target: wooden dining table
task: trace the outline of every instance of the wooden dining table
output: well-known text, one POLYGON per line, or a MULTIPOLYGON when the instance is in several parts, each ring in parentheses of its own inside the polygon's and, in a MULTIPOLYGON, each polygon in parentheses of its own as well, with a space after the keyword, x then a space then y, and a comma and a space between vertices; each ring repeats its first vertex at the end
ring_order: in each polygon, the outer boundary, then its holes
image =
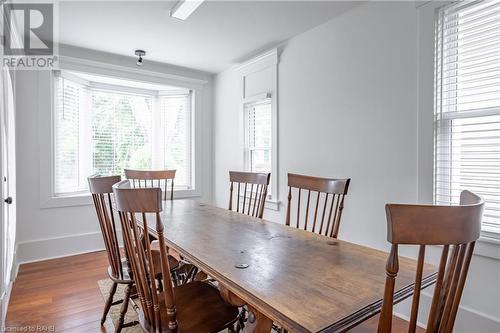
MULTIPOLYGON (((224 296, 228 301, 247 305, 250 313, 244 332, 270 332, 273 322, 292 332, 343 332, 380 312, 382 304, 385 280, 385 267, 388 254, 382 251, 340 240, 327 237, 198 202, 192 198, 164 201, 161 216, 165 229, 164 237, 168 247, 172 249, 218 282, 224 296)), ((414 289, 416 260, 400 258, 394 298, 396 303, 412 296, 414 289)), ((433 284, 436 278, 436 267, 425 264, 422 285, 422 289, 433 284)), ((151 236, 158 237, 153 226, 148 226, 151 236)))

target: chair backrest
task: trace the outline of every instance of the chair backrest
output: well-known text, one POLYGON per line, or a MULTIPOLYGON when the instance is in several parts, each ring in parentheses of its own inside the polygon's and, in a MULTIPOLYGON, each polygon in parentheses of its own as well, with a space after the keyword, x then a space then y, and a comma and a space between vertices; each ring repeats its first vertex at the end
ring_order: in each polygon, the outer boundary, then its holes
POLYGON ((270 173, 259 173, 245 172, 229 171, 230 181, 229 210, 233 210, 235 208, 237 212, 260 218, 262 218, 270 179, 270 173), (233 193, 236 197, 236 205, 233 204, 233 193), (234 191, 235 182, 237 190, 234 191))
POLYGON ((113 212, 112 199, 112 185, 121 181, 121 176, 110 176, 102 177, 98 175, 94 175, 89 177, 88 178, 89 188, 92 196, 98 219, 108 257, 109 262, 113 276, 118 279, 124 279, 123 274, 121 257, 118 240, 115 219, 113 212))
POLYGON ((170 200, 173 200, 174 186, 174 182, 176 170, 138 170, 124 169, 125 175, 127 179, 131 180, 131 186, 138 188, 157 187, 162 189, 164 194, 163 197, 165 201, 167 198, 168 183, 170 183, 170 200))
POLYGON ((395 280, 398 272, 398 245, 419 245, 419 251, 417 263, 415 286, 408 332, 415 332, 416 327, 425 254, 426 245, 443 245, 436 283, 427 324, 427 332, 452 333, 459 304, 473 252, 475 242, 479 237, 484 203, 481 198, 468 191, 462 191, 459 206, 439 206, 388 204, 386 206, 388 240, 392 245, 386 267, 386 280, 383 305, 378 328, 378 332, 387 333, 391 332, 395 280))
POLYGON ((293 224, 297 228, 310 231, 330 237, 337 238, 341 219, 342 211, 344 207, 344 198, 348 191, 350 179, 333 179, 314 177, 289 173, 288 176, 288 184, 289 188, 288 197, 288 204, 285 224, 289 226, 293 224), (292 222, 291 209, 292 201, 296 194, 296 203, 297 207, 296 211, 296 215, 292 222), (310 209, 311 195, 312 193, 312 200, 315 204, 314 212, 310 209), (302 192, 306 192, 306 199, 305 204, 301 201, 302 197, 302 192), (320 217, 320 222, 317 221, 320 217))
POLYGON ((174 331, 177 326, 174 297, 167 252, 164 237, 164 227, 160 215, 162 209, 161 188, 132 188, 130 181, 126 180, 113 185, 117 209, 120 217, 125 246, 130 254, 129 260, 141 305, 145 321, 151 332, 161 331, 160 301, 164 301, 167 310, 168 327, 174 331), (142 241, 142 231, 147 232, 149 224, 154 224, 158 234, 161 268, 164 281, 163 286, 164 300, 160 296, 160 292, 155 277, 155 272, 161 271, 159 267, 155 268, 150 243, 142 241))

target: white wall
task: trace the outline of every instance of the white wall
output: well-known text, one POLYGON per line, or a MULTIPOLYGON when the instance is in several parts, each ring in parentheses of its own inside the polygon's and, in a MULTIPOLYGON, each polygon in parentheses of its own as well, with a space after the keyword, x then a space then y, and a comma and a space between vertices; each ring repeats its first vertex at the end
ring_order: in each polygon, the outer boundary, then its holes
MULTIPOLYGON (((283 203, 278 215, 266 210, 266 216, 277 222, 283 222, 286 204, 287 172, 291 172, 330 177, 351 177, 352 181, 345 209, 340 233, 342 238, 382 248, 386 248, 384 204, 388 201, 416 201, 416 151, 417 143, 416 120, 416 43, 410 38, 416 30, 416 13, 412 4, 396 4, 378 3, 362 6, 292 39, 281 48, 278 70, 278 103, 279 179, 280 199, 283 203), (362 227, 367 233, 358 233, 362 227)), ((216 205, 226 207, 228 199, 228 170, 243 168, 243 146, 242 119, 238 87, 238 74, 234 69, 218 74, 215 81, 215 125, 214 129, 215 193, 216 205)))
MULTIPOLYGON (((265 218, 284 224, 287 187, 287 171, 328 177, 352 177, 352 182, 346 202, 339 238, 378 248, 387 249, 384 205, 388 202, 432 202, 433 120, 433 24, 435 4, 430 3, 418 8, 411 2, 371 2, 350 11, 324 24, 293 38, 280 48, 278 75, 279 198, 283 203, 279 212, 265 210, 265 218)), ((217 205, 226 208, 228 200, 228 170, 239 170, 243 168, 243 131, 238 85, 238 74, 233 68, 217 75, 215 80, 214 169, 214 198, 217 205)), ((477 246, 456 326, 456 332, 498 332, 500 327, 500 262, 490 256, 498 255, 499 247, 483 242, 477 246)), ((438 248, 429 249, 429 260, 434 261, 438 248)), ((403 304, 396 310, 403 316, 409 312, 403 304)), ((421 301, 425 305, 430 299, 425 295, 421 301)), ((419 318, 425 324, 426 315, 419 318)))
MULTIPOLYGON (((40 177, 46 174, 46 163, 40 163, 44 149, 40 143, 51 133, 39 124, 50 117, 50 95, 47 88, 50 84, 49 74, 45 71, 18 71, 16 79, 17 169, 17 198, 18 202, 17 223, 17 259, 19 263, 103 249, 102 240, 93 206, 89 205, 55 208, 40 208, 40 177)), ((162 73, 207 81, 203 89, 202 104, 197 106, 203 111, 199 120, 201 124, 201 145, 196 148, 201 150, 199 163, 204 171, 197 183, 201 188, 201 200, 211 202, 212 188, 211 180, 212 156, 212 117, 213 99, 212 74, 146 61, 143 69, 162 73)), ((136 68, 135 59, 66 46, 62 46, 59 51, 64 55, 107 64, 136 68)))

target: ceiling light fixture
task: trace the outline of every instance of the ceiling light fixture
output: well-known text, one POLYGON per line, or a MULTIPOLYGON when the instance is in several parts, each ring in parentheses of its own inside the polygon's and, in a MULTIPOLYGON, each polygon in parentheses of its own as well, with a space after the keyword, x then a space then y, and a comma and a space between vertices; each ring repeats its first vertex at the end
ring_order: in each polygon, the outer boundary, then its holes
POLYGON ((146 55, 146 52, 143 50, 135 50, 135 55, 139 56, 138 57, 137 63, 136 61, 137 66, 142 66, 143 62, 143 58, 142 57, 146 55))
POLYGON ((203 0, 179 0, 170 11, 170 16, 178 19, 185 20, 205 1, 203 0))

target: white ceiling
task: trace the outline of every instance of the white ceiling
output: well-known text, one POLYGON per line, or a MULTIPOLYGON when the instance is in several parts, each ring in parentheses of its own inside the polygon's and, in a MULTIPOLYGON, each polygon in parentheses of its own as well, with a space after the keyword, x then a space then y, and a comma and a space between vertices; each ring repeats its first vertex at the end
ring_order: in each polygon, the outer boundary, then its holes
POLYGON ((213 72, 219 72, 254 55, 343 13, 360 4, 360 2, 316 1, 211 1, 203 3, 185 22, 169 17, 169 10, 175 2, 169 1, 140 2, 136 1, 61 1, 59 7, 59 42, 65 44, 125 55, 133 56, 135 49, 144 49, 147 53, 144 61, 151 60, 213 72))

